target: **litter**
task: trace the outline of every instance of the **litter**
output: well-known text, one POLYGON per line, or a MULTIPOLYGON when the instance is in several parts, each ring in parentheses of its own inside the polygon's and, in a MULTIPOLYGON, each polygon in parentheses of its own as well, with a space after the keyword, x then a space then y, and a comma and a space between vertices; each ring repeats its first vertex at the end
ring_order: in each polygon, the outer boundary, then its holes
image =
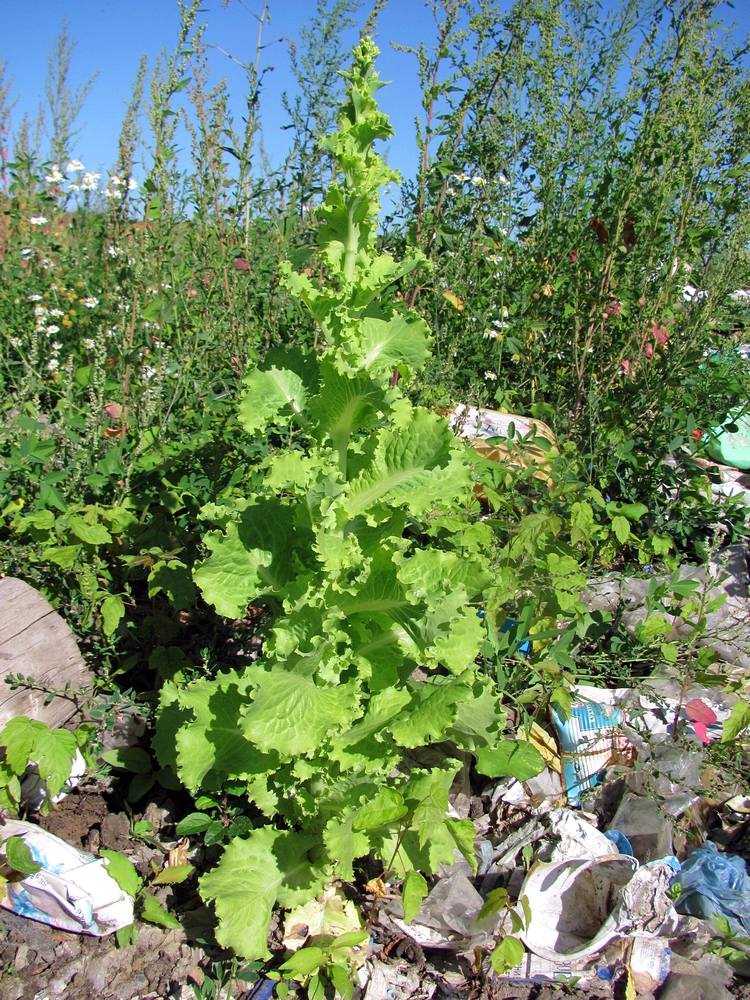
POLYGON ((712 842, 708 841, 703 846, 692 852, 683 864, 680 879, 682 891, 677 907, 678 912, 707 919, 716 916, 726 917, 731 929, 743 935, 750 935, 750 882, 745 861, 740 856, 720 853, 712 842))
MULTIPOLYGON (((49 798, 49 793, 46 783, 40 776, 36 765, 31 765, 27 770, 21 782, 21 801, 29 810, 38 811, 43 802, 49 798)), ((77 787, 81 778, 86 772, 87 764, 80 750, 76 750, 72 763, 70 775, 59 792, 50 799, 53 804, 57 804, 63 800, 69 792, 77 787)))
MULTIPOLYGON (((282 942, 287 950, 294 952, 303 946, 308 939, 322 935, 339 936, 346 933, 363 930, 355 905, 333 886, 328 886, 319 896, 305 904, 290 911, 285 919, 282 942)), ((350 958, 358 965, 365 961, 367 954, 367 942, 345 949, 350 958)))
POLYGON ((745 470, 750 469, 750 416, 746 413, 747 406, 739 406, 729 413, 721 425, 711 429, 707 437, 706 452, 712 458, 725 465, 745 470))
POLYGON ((700 784, 701 757, 698 746, 721 738, 723 722, 731 712, 720 695, 696 689, 687 691, 689 698, 673 697, 668 679, 666 685, 654 680, 648 690, 623 688, 606 690, 584 685, 573 688, 575 698, 569 717, 565 718, 553 706, 552 714, 561 748, 563 782, 569 806, 579 806, 583 795, 600 783, 606 768, 613 766, 632 767, 635 760, 648 765, 640 776, 633 779, 635 792, 661 797, 666 812, 674 816, 680 815, 696 801, 700 784), (696 749, 693 753, 671 743, 676 725, 681 734, 696 741, 696 749))
POLYGON ((534 477, 550 482, 551 460, 557 453, 557 442, 553 431, 543 422, 534 418, 460 404, 446 413, 451 427, 458 436, 468 441, 477 452, 489 461, 519 465, 523 468, 535 466, 534 477))
POLYGON ((57 837, 30 823, 7 819, 0 828, 0 839, 3 843, 11 837, 21 837, 41 870, 18 881, 7 881, 0 889, 0 906, 16 914, 71 932, 101 937, 133 923, 133 901, 107 872, 105 861, 73 847, 57 837))
MULTIPOLYGON (((617 938, 645 936, 649 938, 667 933, 676 926, 677 919, 668 891, 674 876, 673 865, 663 860, 639 867, 637 859, 620 854, 591 858, 575 858, 553 863, 539 863, 532 868, 520 891, 528 900, 531 919, 520 935, 525 945, 537 955, 549 961, 570 963, 573 967, 584 966, 617 938)), ((656 978, 659 978, 663 955, 659 955, 656 978)))
POLYGON ((625 792, 616 813, 611 822, 610 826, 629 842, 631 848, 630 853, 643 864, 672 854, 673 850, 672 838, 673 828, 671 821, 664 813, 663 808, 656 798, 638 796, 630 792, 625 792))
POLYGON ((494 933, 498 923, 498 915, 491 914, 480 921, 477 917, 485 901, 472 883, 473 874, 467 862, 462 860, 448 868, 423 902, 418 912, 408 924, 403 920, 400 900, 392 903, 388 909, 390 920, 402 932, 423 947, 460 952, 469 952, 476 947, 492 947, 494 933))

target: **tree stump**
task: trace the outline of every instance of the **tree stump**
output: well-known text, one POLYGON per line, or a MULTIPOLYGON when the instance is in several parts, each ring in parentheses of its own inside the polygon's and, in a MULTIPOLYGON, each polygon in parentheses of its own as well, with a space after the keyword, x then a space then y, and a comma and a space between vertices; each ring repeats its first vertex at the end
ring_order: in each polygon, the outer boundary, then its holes
POLYGON ((58 697, 45 705, 46 693, 21 689, 12 690, 3 680, 7 674, 20 674, 33 677, 38 683, 60 690, 67 684, 74 689, 91 686, 93 678, 81 655, 74 637, 68 625, 39 592, 21 580, 14 578, 2 578, 0 582, 0 728, 12 718, 23 715, 45 723, 51 727, 60 727, 75 714, 74 704, 58 697))

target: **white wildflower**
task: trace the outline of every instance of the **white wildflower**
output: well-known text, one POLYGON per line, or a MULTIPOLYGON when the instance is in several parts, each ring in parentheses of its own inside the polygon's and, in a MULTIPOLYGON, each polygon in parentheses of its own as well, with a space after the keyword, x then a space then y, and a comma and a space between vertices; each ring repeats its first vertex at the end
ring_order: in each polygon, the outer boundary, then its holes
POLYGON ((97 184, 101 175, 98 173, 88 172, 84 174, 81 185, 81 189, 89 192, 97 190, 97 184))
POLYGON ((490 370, 488 370, 483 373, 486 380, 495 381, 497 380, 497 376, 496 372, 490 370))
POLYGON ((31 259, 34 255, 35 252, 33 248, 22 248, 20 252, 21 257, 26 260, 31 259))
POLYGON ((95 341, 91 338, 83 338, 82 343, 83 347, 87 350, 92 350, 95 346, 95 341))
POLYGON ((27 301, 32 302, 40 302, 42 299, 42 295, 38 294, 39 293, 34 293, 27 296, 27 301))
POLYGON ((35 316, 40 317, 46 317, 48 314, 48 310, 46 306, 41 304, 35 305, 33 312, 35 316))
POLYGON ((39 226, 46 225, 48 221, 46 217, 42 215, 38 216, 33 216, 28 220, 32 226, 39 226))
POLYGON ((63 345, 59 342, 54 340, 51 344, 51 350, 56 353, 60 351, 63 345))
POLYGON ((142 370, 142 376, 144 381, 148 381, 152 379, 155 373, 155 368, 148 366, 144 366, 142 370))
POLYGON ((132 177, 128 179, 128 191, 135 191, 138 187, 138 182, 132 177))
POLYGON ((475 175, 471 177, 471 182, 473 186, 478 187, 483 187, 486 183, 485 179, 479 175, 475 175))
POLYGON ((122 255, 122 250, 116 246, 112 244, 110 244, 107 249, 108 255, 112 258, 116 258, 122 255))
POLYGON ((87 308, 92 309, 96 308, 99 302, 98 298, 94 296, 88 296, 82 300, 82 304, 87 308))
POLYGON ((65 176, 61 171, 58 164, 54 163, 52 166, 50 173, 45 177, 45 181, 49 184, 59 184, 65 180, 65 176))
POLYGON ((69 173, 81 171, 85 169, 83 163, 74 159, 69 161, 66 167, 66 173, 69 173))
POLYGON ((57 324, 51 324, 46 327, 46 332, 49 337, 59 332, 60 328, 57 324))
POLYGON ((501 172, 498 176, 498 183, 502 186, 508 186, 510 182, 505 174, 501 172))
POLYGON ((48 315, 53 318, 59 318, 64 316, 64 311, 58 308, 54 308, 49 310, 48 315))
POLYGON ((52 358, 48 361, 47 366, 48 370, 55 372, 59 367, 60 361, 56 358, 52 358))

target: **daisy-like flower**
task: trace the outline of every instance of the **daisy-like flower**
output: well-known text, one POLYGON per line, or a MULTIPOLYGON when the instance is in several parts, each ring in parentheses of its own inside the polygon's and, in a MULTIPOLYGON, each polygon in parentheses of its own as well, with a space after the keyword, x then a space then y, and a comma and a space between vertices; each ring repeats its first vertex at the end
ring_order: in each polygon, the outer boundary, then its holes
POLYGON ((110 244, 107 249, 108 255, 112 258, 116 258, 122 255, 122 250, 116 246, 112 244, 110 244))
POLYGON ((68 162, 66 169, 66 173, 78 172, 84 170, 84 164, 78 160, 73 159, 68 162))
POLYGON ((58 164, 54 163, 52 166, 50 173, 45 177, 45 181, 49 184, 59 184, 65 180, 65 176, 61 171, 58 164))
POLYGON ((52 358, 48 361, 47 366, 48 370, 52 371, 52 372, 56 371, 59 367, 60 361, 56 358, 52 358))
POLYGON ((82 342, 84 349, 89 350, 94 349, 95 345, 95 341, 91 338, 84 338, 82 342))
POLYGON ((93 172, 88 172, 84 174, 81 185, 81 189, 88 192, 97 191, 97 184, 101 175, 93 172))
POLYGON ((27 301, 32 302, 40 302, 42 299, 42 295, 35 293, 27 296, 27 301))
POLYGON ((50 317, 57 318, 64 316, 64 311, 58 308, 50 309, 48 314, 50 317))
POLYGON ((87 308, 92 309, 96 308, 99 302, 98 298, 94 296, 88 296, 82 300, 82 304, 87 308))
POLYGON ((130 177, 128 180, 127 186, 129 191, 135 191, 138 187, 138 183, 134 178, 130 177))
POLYGON ((63 345, 59 342, 57 341, 53 341, 51 345, 51 350, 56 353, 60 351, 63 345))
POLYGON ((29 221, 32 226, 37 226, 46 225, 48 221, 46 217, 42 215, 38 216, 34 216, 30 217, 29 221))
POLYGON ((47 307, 41 304, 39 304, 34 306, 34 315, 38 317, 44 317, 48 315, 47 307))
POLYGON ((488 370, 483 373, 486 380, 495 381, 497 380, 497 376, 496 372, 490 370, 488 370))
POLYGON ((483 187, 486 183, 485 179, 479 175, 475 175, 471 177, 471 182, 473 186, 478 187, 483 187))
POLYGON ((56 334, 61 328, 55 324, 51 324, 46 327, 46 332, 48 336, 56 334))
POLYGON ((109 179, 109 183, 114 186, 117 187, 123 184, 123 180, 117 175, 112 175, 109 179))

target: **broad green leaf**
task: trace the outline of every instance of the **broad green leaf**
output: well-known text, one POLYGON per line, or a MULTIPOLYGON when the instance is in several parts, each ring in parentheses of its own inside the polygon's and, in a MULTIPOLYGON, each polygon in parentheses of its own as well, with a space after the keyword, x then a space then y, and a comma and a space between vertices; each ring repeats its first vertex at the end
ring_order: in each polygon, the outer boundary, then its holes
MULTIPOLYGON (((611 527, 615 535, 620 543, 623 544, 628 540, 631 534, 631 529, 629 521, 625 517, 618 515, 612 518, 611 527)), ((514 939, 505 939, 509 941, 514 939)))
POLYGON ((337 815, 327 823, 323 837, 325 845, 329 855, 335 866, 337 874, 345 880, 349 881, 353 880, 353 862, 368 853, 370 848, 370 841, 364 833, 353 828, 353 824, 356 813, 350 809, 346 813, 337 815))
POLYGON ((326 957, 321 947, 310 946, 301 948, 296 952, 278 968, 292 978, 301 979, 320 969, 326 962, 326 957))
POLYGON ((220 614, 234 618, 243 616, 248 605, 255 599, 267 594, 281 593, 291 577, 294 569, 292 561, 294 549, 306 543, 308 551, 311 539, 309 533, 295 527, 293 510, 276 502, 262 501, 244 509, 238 521, 228 522, 225 532, 216 531, 208 533, 204 540, 213 553, 194 570, 193 577, 207 602, 213 605, 220 614))
POLYGON ((412 373, 421 370, 429 355, 429 332, 424 320, 412 314, 396 316, 389 320, 366 318, 361 322, 360 356, 363 367, 374 377, 392 374, 396 368, 407 377, 412 373))
POLYGON ((190 876, 195 869, 193 865, 188 863, 169 866, 161 870, 151 881, 151 885, 164 885, 181 884, 190 876))
POLYGON ((434 505, 450 501, 468 492, 470 481, 468 465, 463 461, 454 436, 444 419, 422 408, 417 408, 404 415, 405 426, 386 429, 379 433, 373 457, 369 464, 350 484, 345 502, 346 510, 350 517, 356 516, 385 501, 394 506, 406 505, 413 515, 423 514, 434 505))
POLYGON ((132 897, 136 897, 142 887, 143 881, 130 861, 119 851, 104 849, 99 852, 101 856, 107 860, 107 873, 115 880, 122 890, 132 897))
POLYGON ((351 436, 354 432, 374 427, 379 411, 386 409, 385 396, 382 387, 365 375, 350 377, 342 375, 329 363, 322 363, 321 368, 321 385, 319 394, 310 400, 309 409, 310 416, 317 426, 317 436, 321 442, 327 436, 338 454, 342 471, 346 472, 346 455, 351 436))
POLYGON ((137 774, 147 774, 153 770, 153 764, 150 755, 140 747, 127 747, 103 752, 101 756, 102 760, 114 767, 124 769, 137 774))
POLYGON ((423 602, 430 607, 442 602, 445 595, 460 589, 470 600, 484 590, 493 580, 488 567, 477 559, 467 558, 454 552, 426 548, 416 550, 398 562, 398 578, 412 602, 423 602))
POLYGON ((497 913, 508 905, 509 901, 509 895, 507 889, 501 887, 490 891, 487 896, 482 907, 477 915, 477 920, 480 921, 493 914, 497 913))
POLYGON ((86 544, 97 545, 105 544, 111 541, 112 537, 110 533, 103 524, 96 522, 90 522, 79 516, 71 516, 69 519, 69 526, 74 535, 86 544))
POLYGON ((180 922, 161 905, 155 897, 149 893, 144 893, 140 900, 141 904, 140 913, 141 919, 148 922, 167 929, 179 929, 181 926, 180 922))
POLYGON ((241 725, 244 736, 263 751, 277 750, 287 757, 311 752, 317 749, 325 737, 350 725, 355 712, 356 694, 353 685, 319 686, 310 678, 280 669, 262 672, 256 679, 256 688, 252 704, 246 709, 241 725))
POLYGON ((250 433, 266 429, 267 425, 282 416, 301 415, 305 405, 306 391, 301 377, 291 370, 272 367, 267 371, 253 370, 245 379, 246 390, 240 402, 239 413, 240 422, 245 430, 250 433))
POLYGON ((330 948, 331 952, 339 950, 354 948, 370 940, 370 932, 367 930, 354 930, 336 936, 335 940, 331 943, 330 948))
POLYGON ((456 704, 470 693, 464 684, 454 682, 446 684, 422 684, 415 690, 411 703, 390 726, 391 733, 400 745, 409 748, 413 748, 440 741, 453 724, 457 713, 456 704))
POLYGON ((268 826, 254 831, 248 838, 232 840, 224 851, 218 865, 200 879, 200 892, 205 901, 213 901, 219 922, 216 938, 219 944, 248 959, 264 959, 270 956, 267 941, 273 906, 282 877, 273 852, 273 845, 279 833, 268 826))
POLYGON ((490 956, 490 963, 494 971, 499 975, 507 972, 516 967, 523 959, 525 954, 525 950, 523 945, 519 939, 508 936, 503 939, 492 952, 490 956))
POLYGON ((107 596, 102 603, 101 608, 104 634, 109 637, 113 635, 125 614, 125 607, 122 597, 117 594, 107 596))
POLYGON ((212 822, 211 818, 207 813, 195 812, 189 814, 177 823, 175 827, 175 832, 178 837, 191 836, 205 831, 212 822))
POLYGON ((148 596, 153 597, 162 591, 168 596, 174 608, 178 611, 190 608, 195 602, 196 588, 191 576, 191 570, 186 564, 177 559, 173 559, 169 561, 157 561, 150 572, 148 578, 148 596))
POLYGON ((12 836, 6 840, 2 846, 7 863, 11 869, 25 875, 31 875, 41 870, 41 865, 36 862, 30 848, 21 836, 12 836))
POLYGON ((476 767, 478 772, 492 778, 505 777, 514 777, 520 781, 524 781, 540 773, 545 767, 544 759, 537 749, 528 741, 503 740, 495 748, 482 748, 477 751, 476 767))
POLYGON ((327 969, 330 976, 332 984, 342 1000, 351 1000, 354 992, 354 985, 352 977, 347 968, 336 964, 328 964, 327 969))
POLYGON ((261 753, 243 733, 242 707, 249 701, 254 678, 250 670, 242 674, 231 672, 220 674, 213 680, 196 680, 179 693, 180 704, 192 712, 193 720, 183 724, 176 736, 178 773, 188 789, 194 792, 203 787, 208 790, 217 789, 229 779, 245 780, 274 769, 278 764, 278 755, 261 753))
POLYGON ((735 703, 728 718, 724 721, 722 730, 721 743, 727 743, 733 741, 750 725, 750 703, 741 699, 735 703))
POLYGON ((70 775, 77 748, 76 738, 74 733, 61 729, 51 729, 42 723, 23 716, 18 716, 8 722, 0 733, 0 746, 6 747, 6 761, 15 775, 22 776, 31 761, 37 764, 39 775, 46 784, 51 797, 57 795, 70 775))
POLYGON ((70 569, 75 563, 78 555, 82 550, 82 546, 78 544, 53 546, 43 549, 39 556, 42 560, 51 562, 65 569, 70 569))
POLYGON ((388 825, 402 818, 408 810, 401 794, 395 789, 382 786, 372 798, 357 810, 352 824, 355 831, 363 831, 377 828, 388 825))
POLYGON ((405 876, 402 887, 402 897, 404 920, 409 924, 420 908, 422 902, 427 895, 429 890, 428 884, 422 875, 417 870, 412 870, 405 876))

